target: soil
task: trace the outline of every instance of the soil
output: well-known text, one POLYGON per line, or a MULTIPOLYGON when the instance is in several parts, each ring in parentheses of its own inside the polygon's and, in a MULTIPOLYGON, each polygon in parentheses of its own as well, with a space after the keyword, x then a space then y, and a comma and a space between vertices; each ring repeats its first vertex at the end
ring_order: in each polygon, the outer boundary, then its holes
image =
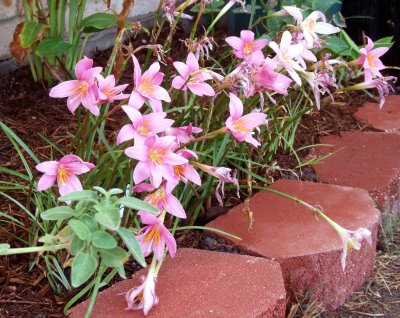
MULTIPOLYGON (((0 78, 0 120, 12 129, 38 156, 40 160, 49 160, 50 146, 40 136, 45 136, 63 149, 68 149, 71 143, 68 134, 76 130, 76 121, 66 108, 65 100, 48 98, 48 90, 31 80, 29 71, 25 66, 0 78)), ((64 317, 63 308, 67 301, 78 291, 66 292, 57 295, 53 292, 46 277, 46 265, 33 254, 4 257, 0 257, 0 318, 43 317, 64 317)), ((300 301, 292 317, 363 317, 367 316, 398 317, 389 313, 400 312, 400 286, 399 275, 393 275, 400 269, 399 252, 399 240, 394 242, 397 247, 393 253, 380 252, 377 262, 377 273, 366 285, 363 291, 357 293, 345 305, 335 312, 322 314, 318 304, 305 306, 300 301)), ((319 111, 312 112, 304 117, 299 128, 295 143, 295 148, 307 145, 318 143, 320 137, 329 134, 337 134, 341 131, 356 130, 370 130, 370 128, 357 121, 352 115, 367 98, 360 94, 342 94, 319 111)), ((243 253, 222 240, 211 237, 204 237, 200 231, 183 231, 177 238, 178 245, 182 247, 191 247, 235 253, 243 253)), ((301 178, 306 180, 317 181, 312 169, 294 170, 295 162, 292 156, 283 153, 277 155, 275 159, 282 170, 271 171, 270 180, 281 178, 301 178)), ((19 171, 25 170, 12 145, 4 134, 0 134, 0 166, 19 171)), ((8 223, 0 228, 0 243, 10 243, 13 247, 24 247, 20 239, 27 239, 27 232, 8 223)), ((0 202, 0 211, 17 218, 29 228, 29 220, 25 213, 12 202, 1 197, 0 202)), ((206 222, 227 211, 213 206, 206 213, 202 221, 206 222)), ((177 36, 174 45, 177 60, 185 55, 185 48, 177 36)), ((105 66, 110 50, 95 54, 96 64, 105 66)), ((128 263, 126 269, 128 277, 139 268, 134 264, 128 263)), ((132 70, 128 69, 121 79, 122 82, 130 82, 132 70)), ((144 44, 140 36, 134 41, 134 45, 144 44)), ((11 193, 20 200, 27 200, 19 193, 11 193)), ((6 180, 6 176, 0 174, 0 180, 6 180)), ((33 167, 33 161, 28 160, 28 164, 33 167)))

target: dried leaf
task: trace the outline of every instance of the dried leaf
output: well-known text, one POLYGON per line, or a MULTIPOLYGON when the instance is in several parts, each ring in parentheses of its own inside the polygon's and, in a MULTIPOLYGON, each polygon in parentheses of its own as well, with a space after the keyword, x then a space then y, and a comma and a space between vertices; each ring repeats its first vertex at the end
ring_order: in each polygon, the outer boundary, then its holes
POLYGON ((27 56, 30 52, 30 48, 26 48, 24 49, 21 44, 21 40, 20 36, 23 29, 25 23, 21 21, 16 27, 13 36, 13 40, 10 44, 10 51, 19 64, 23 64, 27 56))

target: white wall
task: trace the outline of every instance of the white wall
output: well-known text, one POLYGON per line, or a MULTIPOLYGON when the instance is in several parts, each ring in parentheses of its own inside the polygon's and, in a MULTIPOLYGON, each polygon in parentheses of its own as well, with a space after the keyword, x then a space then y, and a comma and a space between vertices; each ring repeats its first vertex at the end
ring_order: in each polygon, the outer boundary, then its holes
MULTIPOLYGON (((9 59, 11 56, 9 49, 9 45, 12 40, 14 29, 17 24, 23 21, 22 0, 0 0, 0 61, 9 59)), ((133 8, 131 10, 129 17, 137 19, 142 22, 149 21, 150 18, 149 13, 155 11, 160 0, 135 0, 133 8)), ((89 48, 96 48, 103 49, 108 47, 113 44, 112 33, 106 32, 101 35, 96 35, 89 44, 89 48), (100 42, 98 38, 102 39, 100 42)), ((87 8, 84 16, 97 12, 104 12, 108 9, 104 0, 87 0, 87 8)), ((120 12, 123 0, 111 0, 111 9, 120 12)), ((6 68, 3 63, 0 67, 0 73, 4 72, 6 68)))

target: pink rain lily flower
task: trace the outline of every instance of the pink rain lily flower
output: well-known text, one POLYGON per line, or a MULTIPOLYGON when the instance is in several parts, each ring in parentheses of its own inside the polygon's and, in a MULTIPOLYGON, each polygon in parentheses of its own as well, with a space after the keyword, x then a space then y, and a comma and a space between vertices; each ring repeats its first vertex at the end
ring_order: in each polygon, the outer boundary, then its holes
POLYGON ((52 88, 49 94, 50 97, 61 98, 68 97, 67 102, 67 106, 71 113, 74 113, 78 106, 81 104, 90 111, 93 115, 98 116, 99 114, 98 99, 99 92, 94 79, 99 75, 102 70, 102 67, 93 67, 93 60, 85 57, 77 63, 75 68, 76 80, 65 81, 52 88))
POLYGON ((187 88, 194 94, 198 96, 214 96, 215 92, 213 88, 208 84, 204 81, 212 79, 212 75, 206 72, 199 70, 199 64, 194 54, 190 52, 187 57, 186 64, 182 62, 174 62, 173 65, 178 70, 179 75, 174 78, 172 82, 172 87, 176 89, 186 90, 187 88))
POLYGON ((154 305, 158 304, 159 300, 155 292, 155 283, 156 277, 154 271, 149 271, 146 278, 142 275, 140 279, 143 283, 140 285, 131 289, 127 292, 125 296, 127 304, 126 310, 139 310, 143 309, 144 314, 146 317, 150 310, 154 305))
POLYGON ((154 252, 154 256, 160 261, 163 257, 166 246, 171 257, 174 257, 177 249, 176 242, 173 236, 160 219, 153 215, 149 213, 143 212, 138 212, 142 223, 146 225, 139 231, 139 235, 137 237, 142 250, 145 257, 151 254, 151 252, 154 252))
POLYGON ((154 112, 146 115, 142 115, 138 110, 132 107, 126 106, 122 106, 122 108, 132 122, 132 124, 128 124, 122 127, 117 137, 117 144, 120 144, 128 140, 135 139, 135 143, 143 143, 147 137, 153 136, 168 129, 174 122, 174 120, 164 118, 168 115, 164 112, 154 112))
POLYGON ((256 147, 261 146, 260 142, 253 138, 252 134, 254 129, 265 122, 267 115, 262 113, 253 112, 244 116, 243 116, 243 104, 239 98, 234 94, 230 93, 230 102, 229 106, 230 110, 230 116, 226 122, 226 126, 228 130, 234 137, 234 138, 240 142, 246 141, 256 147))
MULTIPOLYGON (((174 170, 175 179, 171 181, 167 181, 166 188, 170 193, 178 184, 180 180, 186 184, 190 181, 199 186, 201 186, 201 179, 197 171, 193 167, 190 163, 185 163, 187 164, 173 166, 174 170)), ((178 151, 177 150, 177 154, 187 159, 194 158, 198 158, 197 154, 190 150, 186 149, 182 149, 178 151)))
POLYGON ((233 50, 233 54, 239 58, 247 59, 253 54, 258 51, 260 51, 268 44, 268 40, 262 39, 254 40, 254 36, 255 36, 253 32, 249 30, 242 30, 240 34, 240 38, 235 36, 230 36, 225 39, 228 44, 233 47, 234 51, 233 50))
POLYGON ((193 139, 194 139, 193 134, 195 134, 199 133, 203 131, 200 127, 195 127, 191 124, 187 125, 189 126, 175 127, 170 127, 165 130, 166 135, 168 135, 176 137, 177 146, 188 143, 189 142, 193 139))
POLYGON ((286 70, 294 81, 301 87, 301 79, 296 71, 305 71, 298 63, 295 59, 301 58, 302 59, 301 55, 304 49, 303 44, 300 43, 296 44, 291 44, 292 40, 291 32, 285 31, 282 36, 281 41, 279 46, 276 42, 270 42, 269 45, 273 51, 277 54, 274 59, 277 63, 279 65, 286 69, 286 70))
MULTIPOLYGON (((252 82, 256 90, 268 89, 284 95, 288 95, 287 89, 293 80, 284 75, 279 73, 275 72, 276 66, 276 62, 269 58, 266 58, 261 68, 254 74, 252 78, 252 82)), ((245 95, 248 97, 253 94, 253 90, 251 87, 250 90, 245 91, 245 95)))
POLYGON ((165 185, 163 185, 157 189, 151 184, 142 183, 137 185, 133 188, 133 191, 138 192, 150 192, 156 189, 156 190, 145 197, 144 201, 149 203, 156 207, 161 213, 164 209, 169 213, 177 217, 182 218, 186 218, 186 214, 182 205, 176 197, 169 191, 165 185))
POLYGON ((48 161, 37 164, 36 169, 45 174, 39 179, 37 191, 42 191, 50 188, 56 180, 57 182, 59 190, 61 196, 65 195, 69 193, 82 190, 82 186, 77 176, 78 175, 88 172, 96 166, 88 162, 84 162, 81 158, 75 155, 66 155, 58 161, 48 161))
POLYGON ((330 91, 328 86, 337 87, 335 80, 326 72, 321 72, 303 72, 302 75, 307 82, 310 86, 313 92, 316 103, 317 108, 320 109, 321 105, 321 94, 329 94, 333 101, 333 96, 330 91))
POLYGON ((382 77, 380 70, 384 69, 385 67, 382 62, 379 58, 386 53, 390 49, 387 47, 382 47, 373 49, 375 43, 368 37, 366 37, 367 41, 367 44, 365 48, 361 48, 360 51, 361 55, 358 60, 354 61, 358 65, 363 66, 365 75, 365 82, 371 81, 375 77, 382 77))
POLYGON ((237 197, 240 198, 239 190, 240 188, 238 180, 236 177, 236 172, 232 173, 232 169, 225 167, 216 167, 210 166, 196 162, 192 162, 192 165, 215 177, 219 179, 219 182, 216 188, 215 193, 217 199, 220 205, 223 206, 224 190, 225 183, 230 183, 235 184, 237 197))
POLYGON ((172 149, 175 144, 176 138, 172 136, 159 137, 155 136, 147 138, 143 144, 130 147, 125 150, 125 154, 130 157, 139 161, 136 166, 133 173, 135 185, 136 184, 140 183, 149 177, 152 185, 157 188, 160 186, 163 178, 170 180, 174 178, 172 166, 184 164, 188 162, 188 160, 179 155, 175 154, 172 149))
POLYGON ((129 85, 127 84, 115 86, 115 79, 114 75, 110 75, 105 78, 100 74, 98 74, 97 77, 98 83, 99 97, 100 101, 105 102, 112 103, 116 100, 122 100, 128 98, 129 98, 130 94, 121 94, 121 92, 129 85))
POLYGON ((163 82, 164 73, 159 72, 160 66, 158 62, 153 63, 149 68, 149 69, 142 74, 140 66, 138 61, 136 57, 132 55, 134 66, 134 89, 131 94, 128 105, 138 109, 142 107, 145 101, 149 103, 154 112, 162 112, 162 100, 170 103, 171 99, 166 90, 159 85, 163 82))

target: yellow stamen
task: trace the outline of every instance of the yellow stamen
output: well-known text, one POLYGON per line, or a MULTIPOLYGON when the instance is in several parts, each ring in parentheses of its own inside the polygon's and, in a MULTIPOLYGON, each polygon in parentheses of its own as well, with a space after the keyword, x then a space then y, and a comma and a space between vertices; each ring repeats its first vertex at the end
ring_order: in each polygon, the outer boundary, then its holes
POLYGON ((149 122, 147 120, 143 120, 143 122, 142 126, 138 129, 138 133, 142 134, 143 135, 149 135, 150 133, 150 127, 151 129, 149 122))
POLYGON ((243 53, 246 54, 250 54, 254 52, 253 47, 253 42, 251 41, 252 42, 248 42, 244 45, 243 49, 243 53))
POLYGON ((154 226, 150 232, 147 235, 144 239, 145 242, 148 242, 154 239, 154 243, 155 245, 159 245, 160 243, 160 233, 157 226, 154 226))
POLYGON ((247 128, 246 125, 249 121, 250 120, 243 119, 239 119, 233 122, 233 127, 236 132, 239 132, 245 134, 249 134, 247 133, 251 132, 251 129, 247 128))
POLYGON ((153 148, 152 148, 149 153, 150 161, 152 164, 156 163, 159 165, 163 164, 162 163, 162 158, 165 157, 165 150, 161 149, 156 150, 153 148))
POLYGON ((152 81, 146 78, 142 78, 142 80, 140 86, 140 91, 143 92, 147 93, 148 95, 153 96, 153 94, 152 90, 154 86, 152 81))
POLYGON ((57 181, 59 185, 64 184, 68 181, 69 177, 72 175, 64 166, 60 165, 58 169, 58 176, 57 181))

